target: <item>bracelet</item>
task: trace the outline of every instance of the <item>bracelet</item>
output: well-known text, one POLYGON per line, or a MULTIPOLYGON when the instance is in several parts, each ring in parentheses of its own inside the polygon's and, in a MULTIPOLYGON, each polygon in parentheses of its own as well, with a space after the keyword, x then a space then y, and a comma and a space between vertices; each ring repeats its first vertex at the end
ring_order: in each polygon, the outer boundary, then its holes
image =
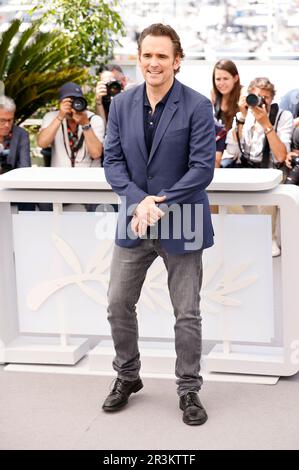
POLYGON ((96 104, 99 106, 103 106, 103 103, 102 102, 98 102, 97 100, 96 104))
POLYGON ((265 129, 264 130, 265 135, 267 135, 272 131, 274 130, 273 127, 268 127, 265 129))
POLYGON ((63 121, 63 118, 61 118, 58 116, 55 117, 61 122, 63 121))

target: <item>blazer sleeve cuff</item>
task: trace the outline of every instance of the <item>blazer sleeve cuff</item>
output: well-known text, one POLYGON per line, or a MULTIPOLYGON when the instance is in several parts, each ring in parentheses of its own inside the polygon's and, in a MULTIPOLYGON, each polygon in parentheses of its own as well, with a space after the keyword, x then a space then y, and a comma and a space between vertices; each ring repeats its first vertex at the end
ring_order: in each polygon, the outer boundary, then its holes
POLYGON ((132 217, 138 205, 144 198, 148 196, 148 194, 136 186, 134 187, 136 188, 130 188, 129 195, 126 196, 126 203, 127 215, 132 217))

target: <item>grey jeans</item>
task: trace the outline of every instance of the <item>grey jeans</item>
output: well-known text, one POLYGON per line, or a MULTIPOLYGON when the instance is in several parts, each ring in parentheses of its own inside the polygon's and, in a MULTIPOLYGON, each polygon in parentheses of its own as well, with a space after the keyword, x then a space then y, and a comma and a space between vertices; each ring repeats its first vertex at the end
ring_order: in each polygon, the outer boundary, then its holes
POLYGON ((168 286, 175 317, 175 337, 176 361, 175 371, 178 385, 177 391, 180 396, 189 391, 198 391, 202 384, 202 378, 199 374, 201 353, 201 319, 199 307, 202 278, 202 250, 181 254, 168 254, 161 248, 159 240, 143 240, 140 245, 134 248, 125 248, 115 245, 111 268, 111 273, 108 294, 108 314, 116 355, 112 365, 120 378, 126 380, 134 380, 138 378, 141 364, 138 346, 138 326, 136 312, 136 307, 147 271, 157 256, 161 256, 168 272, 168 286))

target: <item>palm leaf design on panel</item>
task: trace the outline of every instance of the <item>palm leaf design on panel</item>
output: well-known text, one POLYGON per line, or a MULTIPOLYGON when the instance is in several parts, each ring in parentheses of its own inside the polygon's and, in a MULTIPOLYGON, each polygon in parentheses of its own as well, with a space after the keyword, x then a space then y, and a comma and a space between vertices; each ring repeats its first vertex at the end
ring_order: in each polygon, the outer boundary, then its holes
MULTIPOLYGON (((72 247, 64 240, 56 234, 52 234, 52 238, 56 249, 74 273, 57 279, 42 282, 31 289, 27 297, 27 306, 34 311, 38 310, 46 300, 59 290, 71 284, 75 284, 90 298, 101 305, 106 306, 106 298, 102 296, 94 289, 88 286, 86 281, 98 281, 106 291, 108 285, 111 256, 113 244, 112 240, 102 240, 96 252, 87 262, 85 271, 83 270, 78 257, 72 247)), ((222 261, 220 260, 205 267, 201 296, 201 310, 205 313, 219 313, 217 306, 221 305, 235 307, 241 305, 241 301, 231 296, 233 294, 257 282, 258 276, 252 275, 241 278, 250 268, 250 264, 239 264, 223 275, 220 281, 214 287, 208 288, 222 269, 222 261)), ((148 273, 146 281, 143 287, 142 293, 138 307, 145 306, 154 313, 165 312, 172 315, 171 305, 168 299, 168 290, 164 265, 154 264, 148 273)))
POLYGON ((59 290, 71 284, 75 284, 90 298, 102 305, 106 305, 106 299, 101 297, 97 291, 89 287, 86 283, 88 281, 97 281, 101 283, 106 291, 108 284, 108 271, 110 264, 110 254, 112 250, 112 241, 108 240, 101 241, 101 246, 94 256, 88 261, 86 270, 83 271, 78 257, 69 244, 56 234, 53 234, 53 242, 57 250, 65 261, 67 265, 71 268, 74 274, 56 279, 40 283, 31 289, 27 297, 27 304, 30 309, 34 311, 38 310, 46 300, 59 290))

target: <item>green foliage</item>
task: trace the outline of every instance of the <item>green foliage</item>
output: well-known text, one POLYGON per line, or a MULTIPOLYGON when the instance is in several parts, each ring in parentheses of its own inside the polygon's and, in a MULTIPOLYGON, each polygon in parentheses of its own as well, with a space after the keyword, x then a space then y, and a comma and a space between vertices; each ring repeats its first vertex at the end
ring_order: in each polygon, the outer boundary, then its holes
POLYGON ((72 66, 70 69, 68 52, 65 47, 65 36, 60 32, 54 31, 47 33, 42 33, 38 30, 43 19, 33 22, 31 27, 22 33, 19 33, 21 20, 13 20, 8 30, 3 33, 0 38, 0 77, 5 86, 5 94, 13 98, 16 104, 16 119, 19 123, 30 117, 35 111, 57 97, 57 92, 60 86, 67 81, 84 82, 87 74, 85 69, 72 66))
POLYGON ((57 24, 65 34, 65 46, 68 51, 70 58, 70 64, 77 66, 98 66, 111 56, 115 44, 118 44, 117 36, 124 35, 124 27, 119 13, 113 9, 117 7, 117 1, 91 0, 51 0, 51 8, 46 15, 47 19, 51 23, 57 24))
MULTIPOLYGON (((111 56, 114 45, 118 42, 116 38, 118 34, 124 34, 124 27, 119 14, 112 8, 118 6, 115 0, 51 0, 51 9, 38 20, 33 21, 31 27, 20 34, 20 20, 13 20, 8 30, 0 35, 0 81, 4 82, 6 95, 12 97, 17 104, 16 119, 18 123, 25 120, 42 107, 49 105, 57 96, 57 91, 62 84, 68 81, 74 81, 81 84, 91 81, 91 77, 88 73, 86 66, 98 66, 111 56), (49 32, 40 32, 40 25, 56 24, 55 28, 49 32)), ((31 11, 39 11, 38 6, 31 11)))

